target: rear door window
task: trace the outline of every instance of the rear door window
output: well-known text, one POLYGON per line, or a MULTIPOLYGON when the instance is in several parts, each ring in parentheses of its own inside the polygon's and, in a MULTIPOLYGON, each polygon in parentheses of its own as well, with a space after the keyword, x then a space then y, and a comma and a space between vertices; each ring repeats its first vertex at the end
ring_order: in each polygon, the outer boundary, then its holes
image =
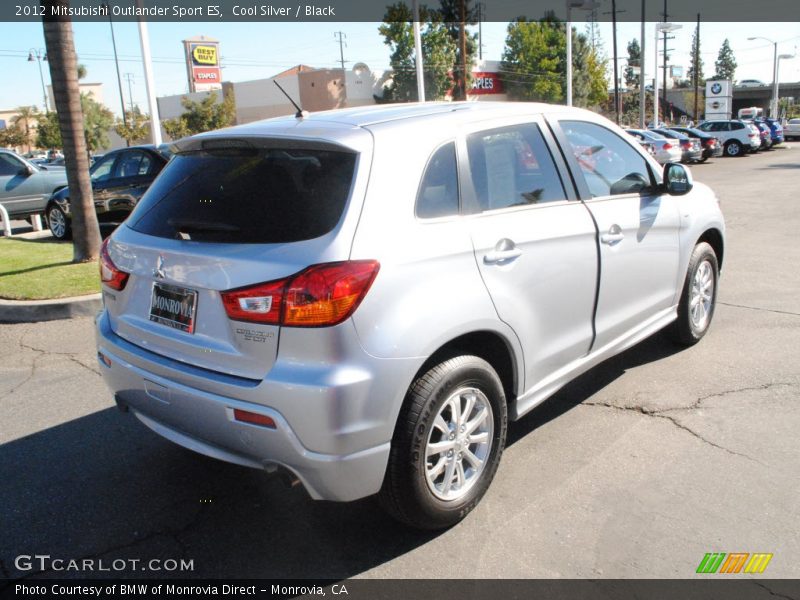
POLYGON ((474 133, 467 136, 467 146, 471 176, 479 208, 483 211, 566 200, 567 196, 561 178, 537 124, 522 124, 474 133))
POLYGON ((339 221, 349 194, 357 156, 350 152, 309 149, 267 149, 233 145, 175 155, 145 194, 128 220, 131 229, 159 237, 208 242, 252 243, 256 244, 292 242, 315 238, 330 232, 339 221))

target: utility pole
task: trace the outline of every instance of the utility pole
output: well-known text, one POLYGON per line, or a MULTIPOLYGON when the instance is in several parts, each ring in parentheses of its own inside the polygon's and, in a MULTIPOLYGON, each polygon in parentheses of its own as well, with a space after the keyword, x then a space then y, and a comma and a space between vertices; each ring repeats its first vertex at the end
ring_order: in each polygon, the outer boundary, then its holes
POLYGON ((699 72, 700 50, 700 12, 697 16, 696 40, 695 42, 696 46, 693 50, 694 57, 693 55, 694 83, 693 81, 694 89, 694 109, 693 114, 694 122, 697 123, 699 114, 698 115, 699 95, 699 72))
POLYGON ((132 93, 132 80, 134 76, 132 73, 124 73, 124 77, 128 83, 130 108, 130 112, 133 113, 134 105, 132 93))
POLYGON ((645 59, 646 55, 645 48, 645 36, 646 0, 641 0, 641 24, 640 75, 639 81, 640 89, 640 99, 639 106, 640 112, 639 125, 640 129, 646 129, 646 117, 645 112, 646 108, 645 59))
POLYGON ((334 32, 334 37, 338 39, 340 47, 340 58, 341 68, 344 72, 345 66, 345 61, 343 55, 343 47, 346 46, 346 42, 343 40, 347 38, 346 34, 340 31, 336 31, 338 32, 334 32))
POLYGON ((617 125, 620 124, 619 90, 618 64, 617 39, 616 0, 612 0, 612 22, 613 54, 614 86, 614 93, 615 115, 617 125))
POLYGON ((415 61, 417 82, 418 102, 425 102, 425 97, 424 70, 422 51, 420 25, 420 17, 419 4, 418 0, 412 0, 413 18, 413 27, 415 46, 415 61))
POLYGON ((467 71, 466 42, 466 26, 465 28, 466 13, 465 0, 460 0, 460 20, 459 33, 460 73, 458 89, 458 100, 467 100, 467 71))
MULTIPOLYGON (((663 104, 665 116, 665 120, 666 122, 667 98, 667 68, 668 56, 667 52, 668 32, 664 30, 663 35, 663 104)), ((664 11, 663 15, 665 24, 668 21, 667 4, 667 0, 664 0, 664 11)), ((656 125, 658 127, 658 121, 656 125)))
POLYGON ((479 60, 483 61, 482 60, 482 27, 484 3, 480 1, 477 5, 478 15, 478 46, 479 60))

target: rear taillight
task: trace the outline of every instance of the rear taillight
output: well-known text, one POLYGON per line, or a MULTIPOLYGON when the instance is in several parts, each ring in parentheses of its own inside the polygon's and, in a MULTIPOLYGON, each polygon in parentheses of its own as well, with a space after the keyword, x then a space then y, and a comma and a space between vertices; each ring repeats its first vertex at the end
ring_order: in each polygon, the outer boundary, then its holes
POLYGON ((707 139, 703 141, 704 145, 711 147, 713 147, 715 144, 716 140, 712 138, 713 139, 707 139))
POLYGON ((353 313, 368 291, 379 269, 379 262, 370 260, 333 263, 312 266, 289 278, 225 292, 221 294, 228 317, 235 320, 301 327, 314 327, 335 325, 345 320, 353 313))
POLYGON ((664 150, 668 150, 672 148, 673 146, 669 143, 665 143, 663 147, 664 150))
POLYGON ((692 145, 690 141, 686 140, 680 142, 681 147, 685 149, 690 149, 692 145))
POLYGON ((280 280, 228 291, 220 294, 228 317, 235 320, 271 324, 280 324, 283 295, 288 280, 280 280))
POLYGON ((100 258, 100 270, 101 282, 106 285, 115 290, 120 291, 124 289, 128 279, 129 274, 117 268, 113 262, 108 251, 109 237, 103 243, 101 247, 100 258))

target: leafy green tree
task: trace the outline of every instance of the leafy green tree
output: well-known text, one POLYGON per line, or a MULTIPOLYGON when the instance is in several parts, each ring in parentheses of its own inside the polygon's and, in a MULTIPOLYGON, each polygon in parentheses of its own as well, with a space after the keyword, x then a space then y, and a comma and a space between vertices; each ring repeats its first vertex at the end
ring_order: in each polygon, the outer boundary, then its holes
POLYGON ((126 120, 117 118, 114 128, 117 134, 131 144, 142 143, 149 138, 150 127, 149 126, 149 115, 142 113, 137 104, 130 110, 125 112, 126 120))
MULTIPOLYGON (((520 100, 558 102, 566 97, 566 25, 551 14, 538 21, 528 21, 523 18, 509 24, 501 69, 501 77, 510 98, 520 100)), ((598 105, 607 99, 607 84, 605 74, 605 61, 592 46, 587 34, 578 33, 574 27, 571 33, 573 44, 573 104, 580 106, 598 105)))
POLYGON ((81 94, 81 108, 83 112, 84 120, 84 133, 88 149, 92 153, 96 152, 109 146, 109 142, 108 133, 114 125, 114 115, 108 108, 97 102, 89 94, 81 94))
POLYGON ((232 125, 235 120, 235 102, 232 93, 223 93, 222 102, 217 102, 218 97, 215 92, 211 92, 200 102, 193 101, 185 96, 181 102, 185 111, 180 117, 163 122, 164 130, 174 140, 199 133, 218 129, 232 125))
POLYGON ((627 45, 628 56, 627 65, 623 72, 624 80, 627 88, 631 89, 638 90, 640 82, 639 78, 639 74, 635 72, 634 67, 641 68, 641 48, 638 39, 634 38, 627 45))
POLYGON ((566 42, 562 24, 551 15, 537 21, 528 21, 522 16, 508 26, 501 66, 501 78, 510 98, 517 100, 552 102, 559 102, 565 97, 562 82, 565 71, 566 42))
MULTIPOLYGON (((411 9, 403 3, 399 2, 387 7, 383 22, 377 30, 384 38, 384 43, 391 49, 390 62, 393 73, 392 80, 384 89, 383 102, 409 102, 418 100, 416 74, 416 61, 414 55, 413 17, 411 9)), ((443 22, 440 12, 420 6, 420 19, 423 24, 421 35, 425 90, 426 99, 443 99, 452 87, 453 83, 449 73, 456 61, 456 45, 443 22)))
POLYGON ((35 106, 22 106, 17 108, 17 113, 11 119, 11 124, 18 129, 22 136, 22 145, 26 146, 29 153, 35 140, 36 123, 41 115, 35 106))
POLYGON ((692 87, 694 84, 695 72, 698 76, 698 85, 703 87, 705 80, 703 69, 704 65, 701 53, 701 49, 698 29, 696 26, 692 40, 690 64, 687 74, 687 78, 692 87))
POLYGON ((50 112, 39 117, 37 132, 36 145, 41 148, 56 149, 62 148, 63 144, 60 130, 58 113, 54 112, 50 112))
POLYGON ((712 79, 727 79, 734 80, 735 72, 737 65, 735 58, 728 39, 726 37, 719 51, 715 66, 716 73, 712 79))
POLYGON ((11 126, 4 129, 0 130, 0 147, 16 148, 24 145, 25 141, 23 132, 15 126, 11 126))

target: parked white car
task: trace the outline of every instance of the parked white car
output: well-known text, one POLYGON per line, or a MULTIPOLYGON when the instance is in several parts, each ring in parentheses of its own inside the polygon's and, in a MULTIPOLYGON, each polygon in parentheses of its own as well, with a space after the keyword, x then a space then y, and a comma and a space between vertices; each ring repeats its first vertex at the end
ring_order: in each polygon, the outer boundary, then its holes
POLYGON ((670 139, 656 132, 648 130, 631 129, 627 129, 626 132, 640 141, 650 142, 654 148, 654 158, 662 165, 672 162, 681 162, 683 155, 683 151, 677 140, 670 139))
POLYGON ((716 120, 705 122, 696 127, 700 130, 710 133, 719 139, 723 146, 725 156, 739 156, 749 152, 754 152, 758 150, 761 144, 760 131, 753 125, 749 125, 739 120, 716 120))
POLYGON ((784 139, 788 141, 789 140, 800 138, 800 118, 793 118, 788 121, 784 127, 784 139))

